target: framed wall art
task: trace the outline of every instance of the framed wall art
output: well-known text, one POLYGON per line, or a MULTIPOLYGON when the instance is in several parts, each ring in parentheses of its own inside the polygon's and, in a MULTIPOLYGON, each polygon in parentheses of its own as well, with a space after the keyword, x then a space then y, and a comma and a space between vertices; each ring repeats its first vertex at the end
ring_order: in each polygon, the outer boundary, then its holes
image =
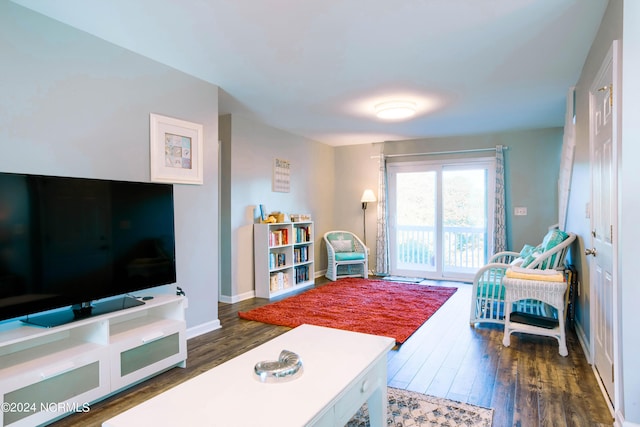
POLYGON ((273 176, 273 183, 272 188, 274 192, 283 192, 287 193, 290 192, 290 188, 291 180, 290 182, 291 165, 289 161, 287 160, 277 158, 274 159, 273 176))
POLYGON ((203 184, 203 125, 182 120, 151 113, 150 118, 150 179, 154 182, 159 182, 183 184, 203 184))

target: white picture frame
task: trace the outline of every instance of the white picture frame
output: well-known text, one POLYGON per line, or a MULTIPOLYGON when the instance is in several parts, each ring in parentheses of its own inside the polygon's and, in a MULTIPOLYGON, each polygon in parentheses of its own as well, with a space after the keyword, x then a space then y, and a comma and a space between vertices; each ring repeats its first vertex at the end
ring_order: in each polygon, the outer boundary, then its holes
POLYGON ((150 113, 150 181, 180 184, 203 184, 203 125, 157 114, 150 113))
POLYGON ((291 177, 291 165, 290 161, 284 159, 276 158, 275 157, 273 166, 272 191, 278 192, 290 193, 291 177))

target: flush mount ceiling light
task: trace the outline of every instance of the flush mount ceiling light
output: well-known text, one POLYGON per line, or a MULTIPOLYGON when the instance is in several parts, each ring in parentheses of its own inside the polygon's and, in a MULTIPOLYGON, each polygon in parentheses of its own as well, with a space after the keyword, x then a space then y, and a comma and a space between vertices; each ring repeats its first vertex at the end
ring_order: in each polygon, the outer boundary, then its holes
POLYGON ((408 118, 414 116, 416 113, 417 107, 415 103, 408 101, 391 101, 378 104, 375 106, 376 116, 381 119, 392 120, 399 120, 408 118))

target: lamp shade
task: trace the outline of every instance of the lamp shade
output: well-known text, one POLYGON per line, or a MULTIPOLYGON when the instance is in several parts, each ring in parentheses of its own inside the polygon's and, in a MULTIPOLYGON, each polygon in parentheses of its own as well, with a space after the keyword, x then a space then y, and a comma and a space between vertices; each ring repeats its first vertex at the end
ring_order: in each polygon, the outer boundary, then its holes
POLYGON ((361 202, 365 203, 368 202, 375 202, 376 200, 376 198, 373 192, 374 191, 370 189, 366 189, 363 193, 361 198, 361 202))

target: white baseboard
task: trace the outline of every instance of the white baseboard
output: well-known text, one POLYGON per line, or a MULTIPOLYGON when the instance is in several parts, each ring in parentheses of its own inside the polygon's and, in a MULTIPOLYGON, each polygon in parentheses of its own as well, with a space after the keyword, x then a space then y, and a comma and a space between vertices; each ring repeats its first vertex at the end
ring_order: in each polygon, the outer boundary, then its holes
POLYGON ((255 292, 256 291, 250 291, 242 294, 238 295, 231 296, 219 295, 219 302, 230 304, 236 303, 238 302, 256 297, 255 292))
POLYGON ((611 414, 614 419, 616 418, 617 414, 610 400, 601 378, 594 364, 591 365, 593 374, 597 382, 606 404, 611 414))
POLYGON ((638 423, 625 421, 623 415, 618 412, 616 412, 616 418, 614 424, 614 426, 619 427, 640 427, 640 424, 638 423))
POLYGON ((186 331, 186 338, 189 339, 220 328, 221 326, 219 319, 204 323, 188 329, 186 331))
POLYGON ((586 335, 583 329, 581 324, 574 322, 577 337, 582 348, 588 363, 593 365, 590 349, 586 335))
MULTIPOLYGON (((618 415, 612 405, 609 399, 608 395, 600 377, 593 363, 593 357, 590 351, 590 347, 587 340, 586 335, 580 323, 574 323, 577 337, 585 355, 587 362, 591 365, 594 377, 595 377, 601 392, 606 403, 612 416, 617 419, 618 415)), ((623 424, 619 424, 619 426, 623 424)))

